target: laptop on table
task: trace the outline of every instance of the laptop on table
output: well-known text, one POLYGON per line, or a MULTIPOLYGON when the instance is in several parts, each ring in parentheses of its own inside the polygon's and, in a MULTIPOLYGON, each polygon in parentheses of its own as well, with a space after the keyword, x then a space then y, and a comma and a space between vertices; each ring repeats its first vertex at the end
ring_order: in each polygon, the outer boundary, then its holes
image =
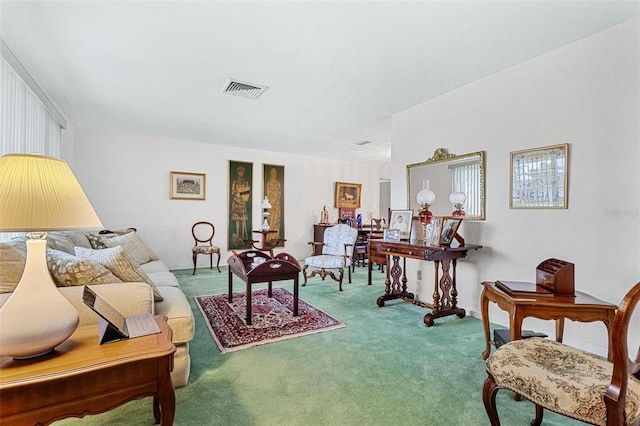
POLYGON ((154 317, 151 313, 129 316, 125 317, 112 306, 87 286, 84 286, 83 295, 83 302, 96 313, 100 316, 99 327, 99 340, 100 344, 138 337, 153 334, 160 333, 161 331, 154 317))

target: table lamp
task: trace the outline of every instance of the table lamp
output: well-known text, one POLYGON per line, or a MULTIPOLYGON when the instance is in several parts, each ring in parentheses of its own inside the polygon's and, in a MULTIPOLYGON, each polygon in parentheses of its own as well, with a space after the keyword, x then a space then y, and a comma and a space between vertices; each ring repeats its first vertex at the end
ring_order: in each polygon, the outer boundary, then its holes
POLYGON ((460 192, 452 192, 449 196, 449 200, 452 205, 453 209, 452 216, 465 216, 465 213, 463 209, 463 205, 466 201, 466 197, 464 193, 460 192))
POLYGON ((262 231, 269 231, 270 227, 268 221, 269 214, 268 210, 272 208, 272 206, 269 201, 267 196, 265 196, 264 199, 261 204, 261 207, 263 211, 262 216, 263 216, 262 231))
POLYGON ((434 203, 436 196, 434 192, 429 189, 429 181, 423 181, 423 189, 417 193, 417 201, 421 207, 419 214, 420 221, 423 226, 423 241, 426 243, 430 238, 432 212, 428 210, 430 206, 434 203))
POLYGON ((70 336, 78 326, 79 318, 77 310, 57 289, 48 270, 46 257, 47 231, 93 229, 103 227, 81 187, 67 163, 60 159, 30 154, 9 154, 0 158, 0 232, 26 232, 27 257, 23 273, 13 293, 0 309, 0 354, 17 358, 30 358, 48 353, 70 336))

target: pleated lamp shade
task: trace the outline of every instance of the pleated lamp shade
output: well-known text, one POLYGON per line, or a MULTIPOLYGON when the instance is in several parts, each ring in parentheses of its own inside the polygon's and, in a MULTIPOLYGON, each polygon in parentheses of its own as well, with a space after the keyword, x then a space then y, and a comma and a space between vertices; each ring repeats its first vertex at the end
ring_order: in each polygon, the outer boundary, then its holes
POLYGON ((0 231, 32 232, 39 231, 93 229, 103 227, 99 219, 76 178, 67 163, 62 160, 44 156, 28 154, 9 154, 0 158, 0 231))
POLYGON ((103 226, 67 163, 59 159, 37 155, 21 154, 9 154, 0 158, 0 231, 27 232, 26 244, 27 253, 24 271, 13 293, 0 309, 0 354, 20 358, 34 357, 48 352, 67 339, 77 328, 79 320, 77 310, 58 290, 53 282, 47 266, 46 255, 47 245, 46 232, 53 230, 67 230, 94 229, 103 226))

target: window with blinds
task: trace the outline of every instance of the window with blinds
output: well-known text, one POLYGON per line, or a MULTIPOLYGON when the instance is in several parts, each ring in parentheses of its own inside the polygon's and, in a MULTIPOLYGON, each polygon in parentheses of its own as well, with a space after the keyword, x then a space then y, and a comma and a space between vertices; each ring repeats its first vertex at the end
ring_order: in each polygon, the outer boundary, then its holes
MULTIPOLYGON (((11 153, 33 153, 56 157, 60 156, 62 129, 66 124, 60 113, 54 108, 52 103, 0 38, 0 156, 11 153)), ((0 233, 0 241, 5 241, 16 235, 15 233, 0 233)))
POLYGON ((450 166, 452 174, 452 192, 461 192, 465 194, 466 198, 463 209, 468 216, 481 216, 480 171, 480 165, 478 161, 471 162, 455 164, 450 166))

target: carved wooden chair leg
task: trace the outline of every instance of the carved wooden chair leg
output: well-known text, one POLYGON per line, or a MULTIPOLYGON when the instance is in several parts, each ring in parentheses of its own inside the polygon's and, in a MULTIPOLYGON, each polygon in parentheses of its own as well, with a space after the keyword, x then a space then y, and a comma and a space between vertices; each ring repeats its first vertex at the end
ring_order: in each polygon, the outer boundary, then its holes
POLYGON ((193 262, 194 266, 192 275, 195 275, 197 262, 197 255, 195 252, 192 257, 193 257, 193 262))
POLYGON ((301 285, 304 286, 307 284, 307 272, 308 265, 305 265, 303 268, 303 273, 304 283, 301 285))
POLYGON ((217 269, 220 274, 221 271, 219 267, 220 260, 221 256, 219 251, 217 254, 218 258, 217 259, 217 269))
MULTIPOLYGON (((344 270, 343 268, 339 268, 339 280, 337 280, 339 283, 339 291, 343 291, 342 284, 344 274, 344 270)), ((349 278, 351 275, 351 270, 352 269, 348 268, 349 272, 349 278)), ((335 280, 335 275, 334 278, 335 280)))
POLYGON ((496 407, 496 393, 500 388, 496 384, 494 378, 490 374, 484 382, 483 389, 483 394, 482 394, 484 406, 490 421, 491 426, 500 426, 500 423, 496 407))
POLYGON ((349 283, 352 283, 352 273, 351 268, 348 268, 348 279, 349 283))

